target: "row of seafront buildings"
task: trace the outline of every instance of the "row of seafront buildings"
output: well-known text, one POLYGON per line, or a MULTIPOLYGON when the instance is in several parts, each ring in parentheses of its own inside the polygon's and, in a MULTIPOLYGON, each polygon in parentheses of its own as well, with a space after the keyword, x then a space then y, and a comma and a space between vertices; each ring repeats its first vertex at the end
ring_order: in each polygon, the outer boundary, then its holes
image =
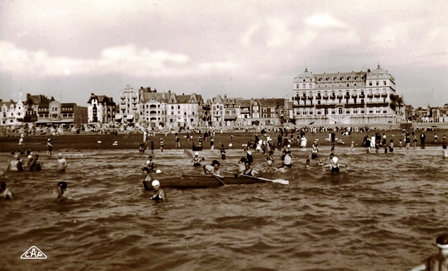
POLYGON ((171 91, 160 92, 150 87, 142 87, 134 89, 128 85, 119 94, 119 99, 114 101, 112 97, 92 93, 87 102, 88 106, 84 107, 71 103, 60 103, 52 97, 48 98, 42 95, 28 95, 25 101, 11 102, 0 102, 0 125, 13 125, 25 122, 44 125, 61 124, 75 125, 84 124, 125 124, 156 127, 186 128, 218 126, 223 127, 243 127, 257 125, 280 125, 286 123, 293 123, 297 125, 321 125, 336 124, 351 125, 397 123, 409 120, 447 121, 446 110, 439 108, 432 108, 417 110, 405 105, 403 99, 396 91, 394 77, 378 65, 377 69, 357 72, 353 72, 313 74, 307 70, 293 78, 292 98, 231 98, 219 95, 205 100, 200 94, 177 94, 171 91))

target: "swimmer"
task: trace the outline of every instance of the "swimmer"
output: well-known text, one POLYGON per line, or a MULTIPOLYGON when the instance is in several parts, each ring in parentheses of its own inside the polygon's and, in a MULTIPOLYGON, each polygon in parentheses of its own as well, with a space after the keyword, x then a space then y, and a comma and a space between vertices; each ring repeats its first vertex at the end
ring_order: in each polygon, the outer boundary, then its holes
POLYGON ((195 152, 195 154, 192 161, 193 162, 193 166, 201 166, 201 161, 205 160, 203 159, 205 158, 200 157, 198 152, 195 152))
POLYGON ((203 167, 205 175, 206 174, 211 174, 218 177, 223 178, 223 177, 220 172, 220 165, 219 161, 215 160, 213 160, 211 165, 204 165, 203 167))
POLYGON ((152 180, 152 185, 154 192, 153 197, 152 195, 151 200, 166 200, 166 197, 164 192, 161 188, 160 190, 160 182, 158 180, 154 180, 153 182, 152 180))
POLYGON ((443 149, 443 153, 442 154, 444 158, 448 157, 448 151, 446 143, 445 145, 444 143, 442 147, 443 149))
POLYGON ((242 174, 245 169, 245 163, 247 162, 247 158, 245 157, 241 157, 241 159, 239 160, 237 164, 238 168, 238 174, 242 174))
POLYGON ((429 257, 429 258, 425 259, 421 264, 413 268, 411 271, 437 270, 448 270, 448 234, 445 233, 438 236, 437 235, 436 241, 436 245, 439 249, 439 253, 429 257))
POLYGON ((310 168, 310 158, 308 158, 306 159, 305 168, 308 169, 310 168))
POLYGON ((58 153, 58 158, 57 162, 58 164, 57 166, 59 171, 65 171, 65 170, 67 166, 66 160, 67 159, 63 158, 62 153, 58 153))
MULTIPOLYGON (((0 184, 0 198, 8 199, 12 199, 14 198, 14 194, 6 187, 6 183, 3 181, 1 181, 0 184)), ((3 172, 0 172, 0 175, 3 175, 3 172)))
POLYGON ((342 166, 347 168, 349 167, 345 164, 338 164, 338 159, 332 152, 330 155, 330 164, 321 166, 324 172, 325 171, 325 167, 329 167, 331 171, 331 173, 339 173, 340 171, 340 167, 342 166))
POLYGON ((71 199, 71 195, 70 194, 67 190, 67 183, 62 181, 63 182, 60 182, 56 185, 58 186, 57 191, 58 192, 57 201, 61 202, 66 201, 69 199, 71 199))

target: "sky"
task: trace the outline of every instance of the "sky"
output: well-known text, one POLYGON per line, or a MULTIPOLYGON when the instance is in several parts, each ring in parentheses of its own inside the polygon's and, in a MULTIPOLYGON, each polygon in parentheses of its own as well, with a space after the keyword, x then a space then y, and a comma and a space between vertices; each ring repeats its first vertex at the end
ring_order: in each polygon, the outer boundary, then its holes
POLYGON ((159 92, 171 91, 180 94, 201 94, 204 99, 220 96, 248 98, 283 98, 293 96, 293 78, 307 69, 314 74, 374 70, 379 65, 395 77, 397 95, 402 95, 405 103, 415 107, 442 106, 448 102, 448 19, 448 0, 419 1, 413 0, 346 1, 262 0, 249 1, 169 0, 158 1, 148 0, 71 0, 0 0, 0 100, 26 100, 26 93, 42 94, 62 102, 73 102, 85 107, 91 94, 112 96, 118 102, 119 92, 128 85, 138 90, 141 86, 155 88, 159 92))

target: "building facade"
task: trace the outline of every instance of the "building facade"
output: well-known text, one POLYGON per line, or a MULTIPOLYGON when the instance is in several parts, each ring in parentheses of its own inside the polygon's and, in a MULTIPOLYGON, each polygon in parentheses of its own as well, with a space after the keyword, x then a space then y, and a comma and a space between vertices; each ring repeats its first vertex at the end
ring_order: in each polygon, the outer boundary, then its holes
POLYGON ((87 123, 91 124, 96 123, 100 124, 105 123, 110 123, 115 121, 116 113, 117 113, 116 109, 117 109, 116 105, 112 97, 108 97, 104 95, 96 95, 92 93, 87 103, 89 104, 87 108, 87 123))
POLYGON ((23 103, 23 102, 19 100, 18 102, 11 101, 7 102, 0 100, 0 126, 18 125, 23 123, 25 114, 26 112, 26 108, 23 103))
POLYGON ((357 72, 353 72, 313 74, 306 69, 303 73, 294 78, 293 85, 294 97, 292 98, 293 102, 293 117, 296 124, 306 125, 312 122, 316 124, 353 124, 386 123, 395 123, 404 121, 404 107, 402 103, 402 98, 396 94, 395 79, 389 72, 384 70, 378 65, 377 69, 357 72))
POLYGON ((119 95, 120 101, 118 107, 118 116, 115 118, 120 121, 117 122, 126 123, 133 123, 138 122, 139 114, 139 106, 138 108, 139 101, 139 97, 138 92, 128 85, 122 90, 121 90, 119 95))

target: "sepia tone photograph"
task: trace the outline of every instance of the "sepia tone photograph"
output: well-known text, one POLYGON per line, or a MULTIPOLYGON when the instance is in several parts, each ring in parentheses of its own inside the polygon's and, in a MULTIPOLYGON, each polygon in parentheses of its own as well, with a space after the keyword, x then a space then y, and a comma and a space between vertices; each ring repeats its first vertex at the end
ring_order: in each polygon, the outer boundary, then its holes
POLYGON ((219 1, 189 0, 61 0, 0 0, 0 270, 155 270, 188 271, 192 270, 333 271, 448 270, 448 142, 448 36, 448 1, 373 1, 235 0, 219 1))

